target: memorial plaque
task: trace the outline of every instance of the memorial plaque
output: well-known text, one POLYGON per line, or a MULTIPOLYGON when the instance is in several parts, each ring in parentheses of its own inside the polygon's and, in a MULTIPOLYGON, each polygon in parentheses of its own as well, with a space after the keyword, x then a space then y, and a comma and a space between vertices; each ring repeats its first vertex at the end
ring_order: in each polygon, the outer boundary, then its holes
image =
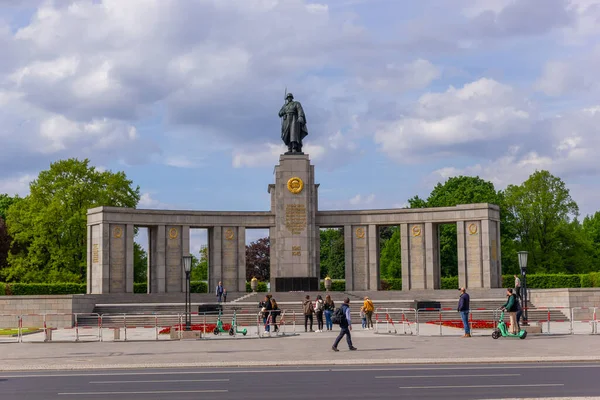
POLYGON ((98 263, 99 261, 99 245, 97 244, 93 244, 92 247, 92 263, 98 263))
POLYGON ((300 256, 301 254, 301 246, 293 246, 292 249, 292 256, 300 256))
POLYGON ((288 230, 293 234, 299 234, 306 229, 307 221, 307 216, 306 209, 305 205, 301 204, 287 204, 286 207, 286 214, 285 225, 288 230))

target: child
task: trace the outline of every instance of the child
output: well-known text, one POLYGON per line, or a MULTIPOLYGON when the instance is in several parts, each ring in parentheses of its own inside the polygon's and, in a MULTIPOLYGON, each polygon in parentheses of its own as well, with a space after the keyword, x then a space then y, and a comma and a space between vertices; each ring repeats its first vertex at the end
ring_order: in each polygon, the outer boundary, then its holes
POLYGON ((360 316, 362 320, 362 328, 365 329, 366 329, 367 325, 367 321, 366 314, 364 310, 364 307, 361 307, 360 312, 360 316))

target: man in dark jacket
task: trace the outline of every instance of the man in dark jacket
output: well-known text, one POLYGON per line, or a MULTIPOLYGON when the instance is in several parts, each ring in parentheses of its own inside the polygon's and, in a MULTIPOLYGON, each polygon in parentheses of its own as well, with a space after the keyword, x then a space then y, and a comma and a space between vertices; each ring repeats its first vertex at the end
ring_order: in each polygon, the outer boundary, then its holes
POLYGON ((518 332, 518 324, 516 316, 518 309, 518 301, 517 296, 513 293, 513 289, 509 288, 507 291, 507 295, 508 301, 501 307, 509 313, 510 319, 510 329, 511 333, 516 335, 518 332))
POLYGON ((466 293, 466 289, 464 287, 460 289, 460 296, 458 305, 457 310, 460 313, 464 328, 465 334, 462 336, 465 338, 471 337, 470 330, 469 320, 470 306, 470 296, 466 293))
POLYGON ((341 308, 344 314, 344 318, 340 322, 340 326, 341 330, 332 347, 332 351, 339 351, 337 347, 342 338, 346 336, 347 343, 350 350, 358 350, 352 345, 351 335, 350 331, 352 330, 351 317, 349 302, 350 302, 349 298, 345 298, 341 308))

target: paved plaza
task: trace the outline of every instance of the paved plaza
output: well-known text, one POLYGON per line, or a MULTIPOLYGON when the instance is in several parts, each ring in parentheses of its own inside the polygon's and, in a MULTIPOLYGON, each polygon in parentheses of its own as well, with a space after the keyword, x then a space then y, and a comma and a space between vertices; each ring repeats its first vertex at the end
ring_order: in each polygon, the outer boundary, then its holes
POLYGON ((67 342, 45 343, 41 342, 7 343, 0 344, 3 355, 2 370, 117 368, 186 367, 293 365, 331 365, 460 362, 565 361, 600 361, 600 349, 597 335, 532 335, 524 340, 509 338, 492 339, 490 335, 476 332, 474 337, 465 339, 457 335, 438 337, 434 336, 386 335, 358 329, 353 331, 353 340, 358 352, 348 352, 344 343, 340 344, 340 353, 333 353, 330 347, 338 331, 318 333, 302 333, 292 336, 259 338, 255 335, 233 338, 165 341, 159 340, 107 342, 67 342))

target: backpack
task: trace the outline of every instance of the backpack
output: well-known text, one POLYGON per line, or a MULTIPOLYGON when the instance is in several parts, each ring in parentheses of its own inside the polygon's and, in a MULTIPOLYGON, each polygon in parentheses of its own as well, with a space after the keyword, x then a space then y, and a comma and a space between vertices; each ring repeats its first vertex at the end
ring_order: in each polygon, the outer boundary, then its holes
POLYGON ((340 325, 346 318, 344 312, 341 307, 335 310, 331 317, 331 320, 333 324, 340 325))

